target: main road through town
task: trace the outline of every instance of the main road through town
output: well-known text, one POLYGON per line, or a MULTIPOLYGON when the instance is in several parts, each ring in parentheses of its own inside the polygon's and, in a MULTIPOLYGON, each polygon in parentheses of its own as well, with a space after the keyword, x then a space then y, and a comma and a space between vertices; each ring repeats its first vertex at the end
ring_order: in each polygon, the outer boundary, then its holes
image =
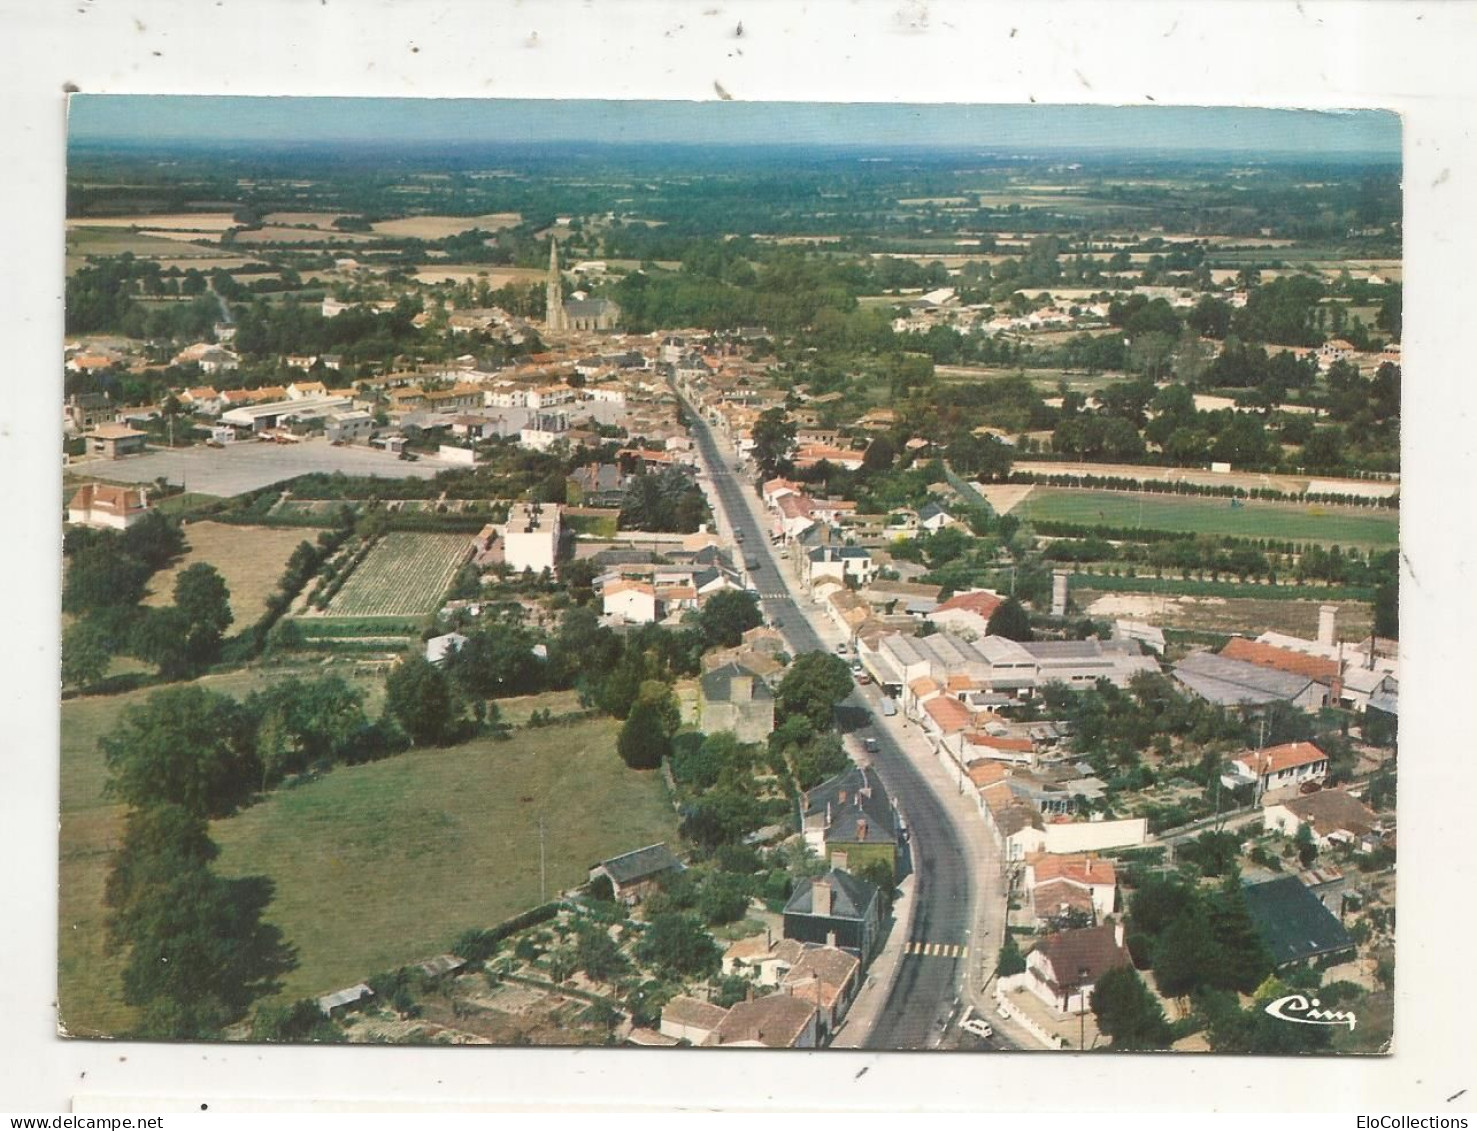
MULTIPOLYGON (((867 1048, 899 1050, 935 1048, 960 1012, 960 985, 964 961, 976 961, 971 940, 975 894, 980 890, 973 863, 948 813, 922 774, 885 727, 872 728, 879 746, 871 761, 906 818, 914 877, 913 908, 909 944, 901 962, 889 997, 866 1043, 867 1048)), ((744 495, 746 486, 723 456, 706 422, 688 405, 686 414, 706 470, 749 568, 752 584, 759 590, 761 607, 770 623, 777 622, 793 653, 830 649, 817 629, 821 614, 794 601, 771 552, 769 538, 744 495)), ((857 714, 870 711, 871 704, 855 689, 844 705, 857 714)))

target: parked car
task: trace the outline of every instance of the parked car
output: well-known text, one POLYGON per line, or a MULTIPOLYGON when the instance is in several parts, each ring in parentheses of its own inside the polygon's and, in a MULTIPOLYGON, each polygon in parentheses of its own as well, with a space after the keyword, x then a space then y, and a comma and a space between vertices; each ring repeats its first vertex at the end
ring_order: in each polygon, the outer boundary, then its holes
POLYGON ((864 748, 869 753, 876 753, 879 749, 879 745, 877 739, 869 736, 864 739, 864 748))
POLYGON ((871 683, 871 676, 864 670, 855 673, 855 680, 858 685, 867 685, 871 683))
POLYGON ((993 1027, 981 1018, 972 1017, 961 1023, 961 1029, 982 1039, 988 1039, 993 1037, 993 1027))

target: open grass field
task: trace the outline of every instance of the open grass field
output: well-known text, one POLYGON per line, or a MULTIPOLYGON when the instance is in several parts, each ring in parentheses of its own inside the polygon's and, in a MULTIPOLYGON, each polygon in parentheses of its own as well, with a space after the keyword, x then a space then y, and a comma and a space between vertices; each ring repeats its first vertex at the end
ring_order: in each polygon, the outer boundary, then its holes
POLYGON ((175 230, 220 233, 238 225, 231 212, 185 212, 165 214, 140 214, 117 217, 84 217, 67 220, 68 230, 79 227, 94 228, 103 228, 175 230))
POLYGON ((146 604, 158 606, 172 603, 175 579, 182 570, 198 562, 210 564, 220 572, 230 593, 230 603, 234 619, 231 631, 238 632, 254 623, 265 611, 267 598, 273 591, 294 548, 306 538, 303 530, 230 525, 208 521, 190 523, 185 529, 189 550, 179 561, 152 577, 146 604))
POLYGON ((327 615, 331 617, 414 616, 433 612, 470 549, 469 537, 458 534, 390 533, 377 543, 329 603, 327 615))
POLYGON ((431 240, 443 239, 475 228, 491 232, 517 225, 521 220, 519 213, 494 213, 477 216, 465 217, 438 215, 426 215, 379 222, 372 225, 373 232, 386 237, 431 240))
MULTIPOLYGON (((1062 461, 1024 458, 1013 461, 1015 470, 1042 476, 1058 475, 1107 477, 1140 481, 1181 482, 1212 486, 1244 488, 1248 490, 1267 488, 1294 494, 1309 490, 1316 477, 1305 475, 1287 475, 1232 471, 1228 473, 1213 472, 1205 468, 1187 468, 1094 462, 1062 461)), ((1321 493, 1359 495, 1378 498, 1399 493, 1399 480, 1359 480, 1322 476, 1316 478, 1321 493)), ((1196 396, 1197 409, 1206 398, 1196 396)))
POLYGON ((1221 534, 1247 538, 1267 538, 1335 545, 1392 548, 1398 544, 1398 514, 1394 512, 1250 500, 1233 509, 1229 500, 1065 488, 1037 488, 1012 512, 1026 521, 1048 521, 1173 531, 1195 534, 1221 534))
MULTIPOLYGON (((104 953, 106 910, 102 905, 103 885, 122 831, 124 808, 103 795, 107 772, 97 739, 112 730, 124 708, 145 701, 154 688, 119 695, 76 698, 61 703, 58 994, 60 1015, 69 1031, 82 1036, 126 1030, 133 1022, 133 1011, 121 1001, 119 981, 123 958, 104 953)), ((199 685, 239 698, 290 674, 322 674, 322 665, 298 669, 255 669, 202 678, 199 685)), ((342 673, 366 694, 366 708, 372 716, 380 713, 383 696, 383 679, 351 677, 351 664, 328 669, 342 673)))
MULTIPOLYGON (((127 252, 141 258, 188 260, 193 264, 195 257, 191 255, 191 250, 198 250, 200 258, 220 256, 220 247, 195 246, 187 242, 116 228, 69 228, 66 235, 66 266, 69 273, 82 266, 86 256, 116 256, 127 252)), ((215 238, 209 233, 199 233, 197 238, 208 239, 215 238)), ((233 260, 238 264, 245 260, 233 260)))
POLYGON ((212 829, 223 850, 217 866, 224 875, 270 875, 277 893, 267 915, 299 950, 300 967, 287 977, 284 994, 289 999, 339 988, 382 970, 438 952, 466 927, 491 925, 540 901, 538 815, 545 818, 548 894, 584 882, 589 865, 610 855, 676 836, 675 818, 657 773, 629 771, 615 754, 616 723, 605 719, 561 727, 518 732, 510 741, 480 740, 452 749, 418 751, 361 767, 341 767, 316 782, 282 792, 212 829))
POLYGON ((507 285, 523 285, 540 281, 545 277, 546 272, 534 268, 492 267, 485 265, 470 264, 466 265, 441 265, 417 269, 413 277, 416 282, 426 285, 434 285, 445 282, 460 282, 483 279, 494 289, 507 285))
POLYGON ((342 244, 371 242, 377 237, 368 233, 343 232, 331 229, 324 230, 289 227, 271 227, 265 226, 259 229, 239 232, 236 243, 246 245, 275 244, 342 244))

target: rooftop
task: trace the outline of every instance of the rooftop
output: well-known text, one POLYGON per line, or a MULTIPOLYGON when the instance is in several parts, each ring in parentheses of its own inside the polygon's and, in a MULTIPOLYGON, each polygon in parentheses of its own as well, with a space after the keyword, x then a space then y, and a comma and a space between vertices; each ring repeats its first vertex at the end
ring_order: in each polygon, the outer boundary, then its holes
POLYGON ((1353 949, 1356 944, 1340 922, 1296 876, 1289 876, 1264 883, 1249 885, 1243 889, 1248 909, 1270 951, 1277 966, 1353 949))
POLYGON ((629 883, 657 875, 670 870, 682 869, 682 864, 664 843, 657 843, 601 862, 599 866, 617 883, 629 883))

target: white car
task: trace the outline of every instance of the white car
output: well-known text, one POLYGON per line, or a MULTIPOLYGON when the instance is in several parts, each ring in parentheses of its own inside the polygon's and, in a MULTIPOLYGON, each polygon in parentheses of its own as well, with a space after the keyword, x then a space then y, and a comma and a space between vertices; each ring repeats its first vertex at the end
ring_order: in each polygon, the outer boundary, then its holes
POLYGON ((961 1023, 961 1029, 984 1040, 993 1037, 993 1029, 991 1025, 981 1018, 970 1018, 961 1023))

